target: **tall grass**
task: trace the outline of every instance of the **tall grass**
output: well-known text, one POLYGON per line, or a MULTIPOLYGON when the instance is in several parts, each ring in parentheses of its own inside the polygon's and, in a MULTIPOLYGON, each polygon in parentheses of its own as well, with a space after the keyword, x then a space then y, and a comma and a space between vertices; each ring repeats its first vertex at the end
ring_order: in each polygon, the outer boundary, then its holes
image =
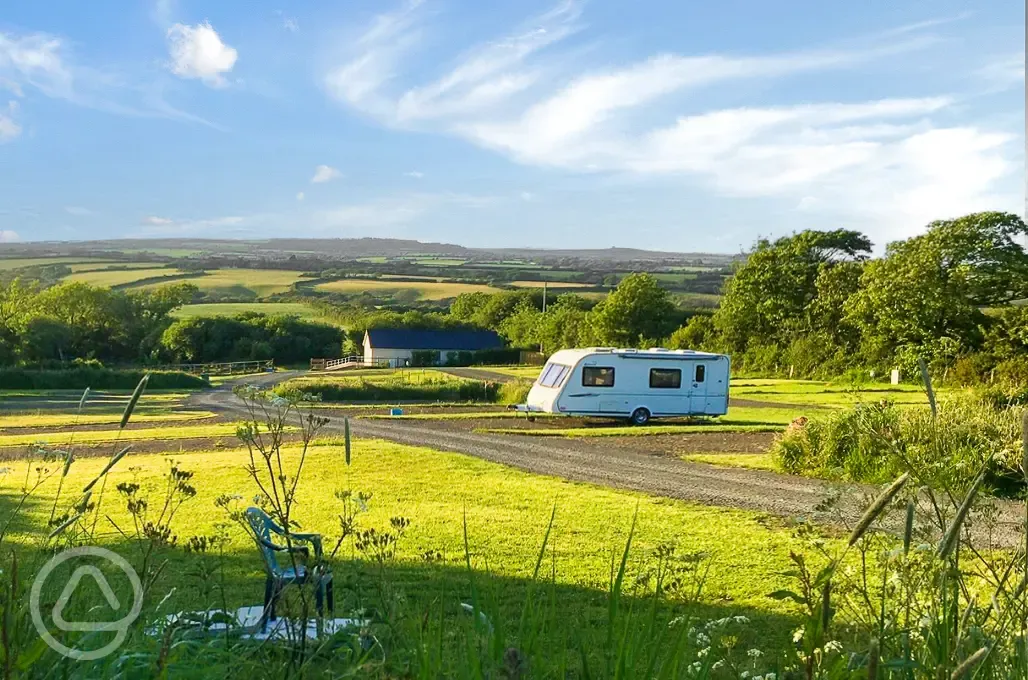
POLYGON ((950 399, 939 401, 936 416, 929 407, 899 407, 887 401, 860 404, 850 409, 810 418, 803 426, 793 426, 777 439, 771 450, 774 461, 783 471, 817 477, 875 483, 882 483, 908 471, 914 472, 923 483, 938 488, 966 490, 982 468, 986 469, 986 485, 1001 494, 1014 495, 1024 486, 1020 472, 1020 414, 1013 408, 996 409, 984 402, 970 399, 950 399))

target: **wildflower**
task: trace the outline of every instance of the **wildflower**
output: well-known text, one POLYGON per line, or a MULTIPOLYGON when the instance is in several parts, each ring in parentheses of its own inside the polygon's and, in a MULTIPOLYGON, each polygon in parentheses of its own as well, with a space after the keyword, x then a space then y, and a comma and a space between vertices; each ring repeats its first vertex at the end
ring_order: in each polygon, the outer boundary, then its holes
POLYGON ((762 656, 762 652, 758 649, 753 649, 748 650, 747 655, 752 658, 758 658, 762 656))
POLYGON ((738 615, 734 617, 735 624, 736 623, 741 624, 745 624, 749 623, 749 621, 748 617, 740 615, 738 615))
POLYGON ((799 627, 793 634, 793 643, 799 643, 803 639, 805 631, 803 627, 799 627))
POLYGON ((750 675, 748 671, 742 671, 739 676, 741 680, 746 680, 750 675))
POLYGON ((836 652, 842 652, 842 645, 840 641, 832 640, 825 643, 823 649, 826 654, 836 652))
POLYGON ((776 674, 773 672, 769 672, 764 676, 764 680, 776 680, 776 674))
POLYGON ((724 666, 724 660, 719 660, 715 662, 711 665, 711 670, 717 670, 724 666))
POLYGON ((697 652, 697 656, 700 658, 704 658, 708 655, 710 647, 704 647, 697 652))

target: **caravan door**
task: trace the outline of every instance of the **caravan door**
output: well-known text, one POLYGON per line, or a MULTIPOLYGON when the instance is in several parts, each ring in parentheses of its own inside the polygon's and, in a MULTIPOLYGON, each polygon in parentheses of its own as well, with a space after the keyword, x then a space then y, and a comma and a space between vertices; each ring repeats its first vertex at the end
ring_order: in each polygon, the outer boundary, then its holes
POLYGON ((706 362, 696 362, 687 367, 689 383, 688 384, 691 389, 690 396, 690 413, 695 414, 703 414, 707 412, 707 399, 708 385, 707 381, 708 365, 706 362))

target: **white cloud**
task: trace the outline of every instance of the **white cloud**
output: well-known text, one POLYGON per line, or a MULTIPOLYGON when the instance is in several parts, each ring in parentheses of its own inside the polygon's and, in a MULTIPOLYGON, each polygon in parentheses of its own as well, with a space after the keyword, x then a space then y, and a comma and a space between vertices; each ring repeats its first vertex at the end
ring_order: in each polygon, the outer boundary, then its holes
MULTIPOLYGON (((1007 182, 1020 161, 1010 136, 970 117, 967 98, 946 93, 912 98, 856 99, 849 97, 797 103, 793 87, 782 104, 775 104, 775 84, 787 78, 831 78, 833 92, 846 92, 847 71, 941 43, 925 30, 962 19, 957 17, 918 22, 848 42, 844 49, 825 48, 761 54, 658 54, 642 60, 574 73, 578 60, 556 52, 562 40, 581 30, 578 4, 567 2, 504 37, 464 51, 444 74, 417 81, 424 62, 412 54, 425 31, 417 3, 408 3, 392 14, 381 15, 353 44, 352 53, 325 75, 326 91, 341 103, 390 126, 455 135, 525 164, 582 173, 614 173, 637 177, 670 177, 720 195, 781 199, 806 214, 829 213, 836 222, 852 219, 881 240, 904 229, 917 229, 938 216, 989 207, 1012 210, 1011 196, 997 188, 1007 182), (715 105, 717 92, 730 92, 729 102, 759 96, 752 104, 715 105), (735 87, 745 80, 757 84, 755 88, 735 87)), ((977 75, 994 83, 1023 84, 1023 54, 1001 58, 977 75)))
POLYGON ((81 206, 65 206, 65 212, 71 215, 78 216, 89 216, 94 214, 92 210, 81 206))
POLYGON ((342 176, 339 170, 327 165, 318 165, 311 180, 312 183, 325 183, 341 177, 342 176))
POLYGON ((0 143, 6 142, 18 137, 23 130, 14 117, 18 110, 18 103, 14 101, 9 101, 5 111, 0 108, 0 143))
POLYGON ((175 24, 167 31, 168 46, 171 59, 171 71, 182 78, 197 79, 212 87, 222 87, 227 84, 224 75, 231 72, 237 60, 238 55, 235 49, 226 45, 208 21, 194 26, 175 24))
POLYGON ((143 224, 153 226, 164 226, 173 224, 174 220, 168 218, 156 216, 148 216, 143 219, 143 224))
POLYGON ((299 201, 304 201, 305 197, 305 193, 301 191, 296 194, 296 200, 299 201))
POLYGON ((291 33, 295 33, 299 31, 299 26, 297 21, 293 18, 285 18, 283 21, 283 28, 291 33))
POLYGON ((0 243, 11 243, 20 241, 20 237, 18 233, 12 230, 0 230, 0 243))
POLYGON ((71 104, 125 116, 154 117, 182 120, 213 126, 208 121, 178 109, 164 100, 160 85, 148 73, 142 78, 129 77, 125 72, 115 72, 78 63, 64 38, 44 33, 17 34, 0 32, 0 90, 6 89, 21 98, 30 87, 49 97, 65 101, 71 104))
POLYGON ((248 226, 259 222, 265 217, 260 215, 248 216, 226 216, 213 218, 170 218, 151 216, 143 219, 143 228, 133 235, 142 237, 175 236, 187 236, 194 235, 205 236, 212 235, 243 234, 249 231, 248 226))
POLYGON ((523 191, 520 193, 520 197, 523 201, 530 202, 534 201, 536 197, 534 193, 527 191, 523 191))
POLYGON ((424 177, 424 173, 417 171, 404 172, 404 176, 416 179, 420 179, 424 177))

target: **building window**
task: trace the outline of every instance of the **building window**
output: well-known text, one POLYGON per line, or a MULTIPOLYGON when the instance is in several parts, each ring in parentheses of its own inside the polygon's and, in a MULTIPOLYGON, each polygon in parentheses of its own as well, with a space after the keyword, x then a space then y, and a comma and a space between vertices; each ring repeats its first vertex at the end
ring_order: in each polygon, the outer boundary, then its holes
POLYGON ((705 381, 705 365, 697 365, 695 368, 695 375, 694 382, 701 383, 705 381))
POLYGON ((655 368, 650 370, 649 381, 650 388, 665 389, 677 389, 681 387, 681 369, 661 369, 655 368))
POLYGON ((612 367, 584 367, 582 375, 582 385, 590 387, 614 387, 614 379, 615 369, 612 367))

